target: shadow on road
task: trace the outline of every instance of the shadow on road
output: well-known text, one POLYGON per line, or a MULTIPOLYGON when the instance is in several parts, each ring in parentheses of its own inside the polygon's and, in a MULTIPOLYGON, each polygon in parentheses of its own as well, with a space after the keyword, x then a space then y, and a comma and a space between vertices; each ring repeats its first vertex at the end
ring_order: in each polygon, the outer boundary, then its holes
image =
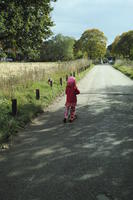
MULTIPOLYGON (((61 108, 55 112, 47 112, 38 118, 38 123, 32 124, 31 127, 26 129, 24 136, 21 142, 11 149, 11 153, 3 152, 0 158, 0 199, 3 200, 45 200, 97 200, 98 194, 104 194, 111 200, 126 200, 133 199, 133 125, 133 103, 132 95, 126 95, 122 94, 116 95, 104 93, 99 95, 100 91, 97 91, 98 95, 92 95, 82 94, 80 99, 88 97, 88 102, 84 105, 79 103, 77 111, 78 115, 78 119, 71 123, 62 124, 62 118, 64 110, 65 109, 61 108)), ((131 94, 132 88, 118 86, 115 91, 123 92, 131 94)), ((114 88, 109 88, 109 91, 114 92, 114 88)))

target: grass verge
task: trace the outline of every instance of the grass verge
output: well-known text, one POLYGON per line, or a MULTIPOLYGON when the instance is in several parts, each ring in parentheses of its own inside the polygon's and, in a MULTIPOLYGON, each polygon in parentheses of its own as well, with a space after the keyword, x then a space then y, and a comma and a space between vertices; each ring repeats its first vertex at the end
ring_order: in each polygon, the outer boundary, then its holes
POLYGON ((125 74, 127 76, 131 78, 132 80, 133 78, 133 67, 128 66, 114 65, 113 67, 118 70, 125 74))

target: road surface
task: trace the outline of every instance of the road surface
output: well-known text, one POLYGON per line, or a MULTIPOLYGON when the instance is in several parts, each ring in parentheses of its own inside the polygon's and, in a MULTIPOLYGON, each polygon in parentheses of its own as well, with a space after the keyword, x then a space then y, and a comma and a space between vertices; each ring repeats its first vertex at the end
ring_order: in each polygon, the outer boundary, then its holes
POLYGON ((12 147, 10 151, 0 152, 0 200, 133 200, 133 82, 123 74, 108 65, 97 65, 80 81, 79 86, 81 93, 78 97, 78 105, 77 109, 78 119, 71 123, 62 124, 65 98, 61 97, 42 115, 33 121, 33 123, 24 130, 17 139, 17 143, 12 147))

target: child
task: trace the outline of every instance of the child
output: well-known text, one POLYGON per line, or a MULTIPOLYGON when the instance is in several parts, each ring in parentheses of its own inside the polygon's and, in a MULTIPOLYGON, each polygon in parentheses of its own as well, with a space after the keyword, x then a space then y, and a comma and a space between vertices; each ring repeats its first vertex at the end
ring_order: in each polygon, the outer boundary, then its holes
POLYGON ((66 89, 66 97, 65 110, 64 123, 65 123, 68 117, 69 109, 70 111, 70 122, 72 122, 76 117, 75 112, 75 108, 77 103, 77 99, 76 95, 80 94, 80 92, 77 87, 76 84, 75 78, 71 76, 71 77, 68 78, 66 89))

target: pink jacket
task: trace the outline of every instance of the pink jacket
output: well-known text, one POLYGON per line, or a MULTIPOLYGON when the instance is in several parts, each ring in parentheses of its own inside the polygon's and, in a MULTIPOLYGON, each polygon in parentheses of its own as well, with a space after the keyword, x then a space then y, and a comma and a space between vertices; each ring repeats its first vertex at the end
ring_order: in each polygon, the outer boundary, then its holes
POLYGON ((67 85, 66 88, 66 105, 69 106, 76 106, 77 102, 77 95, 81 93, 80 92, 78 88, 77 88, 75 84, 75 86, 71 86, 67 85))

